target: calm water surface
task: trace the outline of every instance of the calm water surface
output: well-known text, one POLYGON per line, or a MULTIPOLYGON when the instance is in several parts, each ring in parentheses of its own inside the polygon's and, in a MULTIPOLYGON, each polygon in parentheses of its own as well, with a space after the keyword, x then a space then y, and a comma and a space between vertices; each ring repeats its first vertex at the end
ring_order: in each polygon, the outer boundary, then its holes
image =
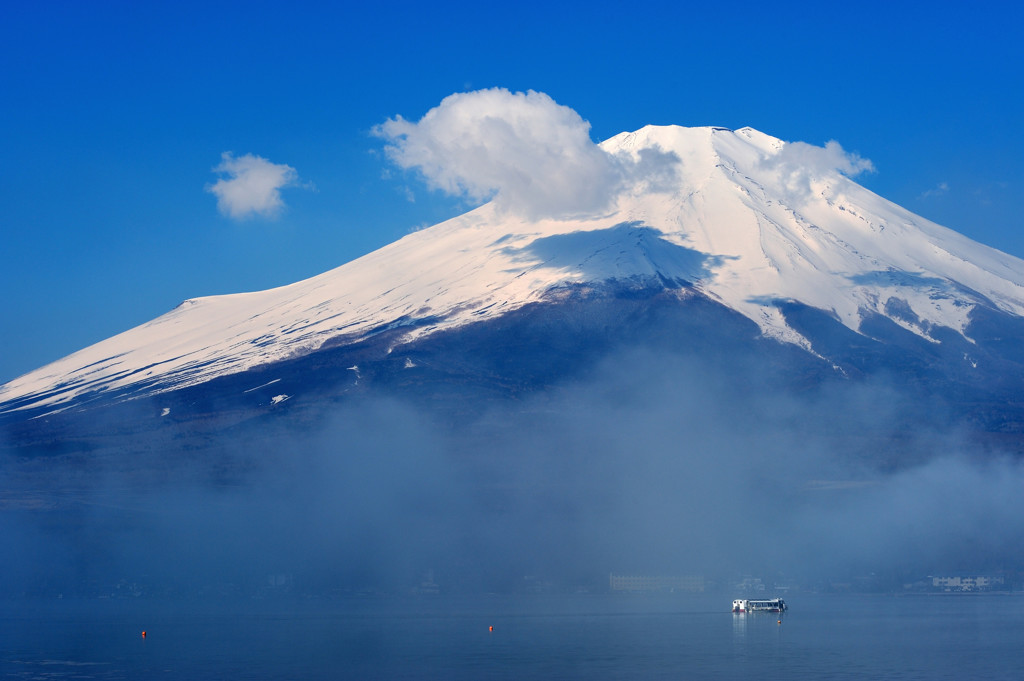
POLYGON ((55 601, 0 604, 0 677, 19 679, 303 679, 747 679, 752 678, 819 679, 1022 679, 1021 651, 1024 646, 1024 596, 829 596, 794 594, 787 598, 791 608, 779 624, 777 614, 730 614, 731 594, 651 597, 614 595, 385 598, 310 601, 180 602, 149 601, 55 601))

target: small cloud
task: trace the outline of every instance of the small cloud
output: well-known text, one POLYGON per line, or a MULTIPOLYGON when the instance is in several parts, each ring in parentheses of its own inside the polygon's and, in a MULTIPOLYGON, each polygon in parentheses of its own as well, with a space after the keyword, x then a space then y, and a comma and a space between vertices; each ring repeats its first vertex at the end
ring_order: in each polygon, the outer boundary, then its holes
POLYGON ((223 152, 220 163, 212 171, 226 175, 213 184, 205 186, 207 191, 217 196, 218 209, 223 214, 234 219, 241 219, 251 216, 275 217, 284 207, 280 192, 283 187, 300 186, 312 189, 312 184, 300 185, 298 175, 295 169, 285 164, 275 164, 262 157, 249 154, 235 158, 231 152, 223 152))
POLYGON ((813 190, 812 183, 835 175, 854 177, 864 172, 875 172, 875 167, 871 161, 852 152, 846 152, 836 140, 830 140, 823 148, 802 142, 791 142, 784 144, 777 153, 763 160, 761 164, 764 168, 777 171, 780 184, 792 197, 799 199, 808 198, 813 190))
POLYGON ((999 180, 994 181, 987 181, 972 192, 981 207, 988 208, 1005 203, 1008 198, 1007 190, 1011 187, 1010 182, 999 180))
POLYGON ((918 199, 927 199, 945 194, 949 191, 949 185, 945 182, 940 182, 935 188, 927 190, 919 195, 918 199))
POLYGON ((450 95, 415 123, 398 116, 374 128, 373 133, 388 143, 385 150, 390 160, 403 169, 416 169, 431 188, 476 201, 493 200, 498 208, 532 219, 577 217, 599 213, 611 208, 620 193, 636 182, 647 181, 655 189, 673 176, 679 160, 676 155, 652 149, 637 156, 608 154, 589 138, 590 124, 571 108, 559 104, 542 92, 513 93, 506 89, 496 88, 450 95))

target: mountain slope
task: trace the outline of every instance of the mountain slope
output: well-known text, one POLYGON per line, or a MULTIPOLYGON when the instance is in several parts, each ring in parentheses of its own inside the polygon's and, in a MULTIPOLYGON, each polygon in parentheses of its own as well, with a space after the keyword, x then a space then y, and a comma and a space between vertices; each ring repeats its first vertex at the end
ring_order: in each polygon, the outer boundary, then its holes
POLYGON ((189 300, 160 318, 73 354, 0 387, 0 412, 38 415, 110 398, 122 400, 188 388, 257 368, 379 339, 388 350, 481 322, 498 320, 527 306, 556 302, 581 291, 644 292, 663 290, 679 301, 698 294, 752 321, 762 336, 802 349, 845 370, 850 359, 822 339, 822 326, 844 328, 855 337, 920 339, 911 354, 919 356, 931 346, 954 347, 964 370, 976 367, 978 319, 998 320, 986 334, 998 340, 1005 322, 1024 317, 1024 262, 916 216, 873 194, 803 150, 751 129, 649 127, 605 141, 607 151, 637 155, 656 148, 679 158, 671 176, 639 183, 619 198, 615 209, 606 215, 569 220, 530 221, 500 212, 491 204, 407 237, 343 266, 307 280, 265 291, 189 300))

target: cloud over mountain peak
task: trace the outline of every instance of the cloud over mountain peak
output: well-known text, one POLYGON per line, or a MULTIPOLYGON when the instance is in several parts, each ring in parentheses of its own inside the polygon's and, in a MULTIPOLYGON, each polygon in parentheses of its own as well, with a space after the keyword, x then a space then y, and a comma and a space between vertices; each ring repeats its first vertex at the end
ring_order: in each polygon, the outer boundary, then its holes
POLYGON ((546 94, 533 91, 513 93, 503 87, 450 95, 415 123, 397 116, 374 128, 374 133, 387 141, 386 154, 400 168, 417 170, 431 188, 481 202, 492 198, 498 210, 532 219, 583 217, 608 211, 625 187, 640 180, 655 180, 670 173, 678 158, 672 153, 649 149, 639 156, 609 153, 589 139, 590 125, 575 110, 559 104, 546 94))

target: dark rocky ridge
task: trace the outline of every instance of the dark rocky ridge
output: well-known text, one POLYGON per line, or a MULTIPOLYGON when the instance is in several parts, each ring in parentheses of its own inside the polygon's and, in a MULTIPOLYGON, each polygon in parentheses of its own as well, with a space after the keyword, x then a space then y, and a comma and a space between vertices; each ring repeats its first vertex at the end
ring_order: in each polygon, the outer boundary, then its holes
POLYGON ((720 373, 724 380, 744 380, 734 374, 756 366, 768 379, 767 387, 782 394, 802 394, 828 384, 852 384, 879 379, 891 384, 908 399, 928 403, 935 420, 967 429, 980 444, 1024 453, 1024 321, 990 309, 976 308, 968 332, 974 343, 953 332, 932 331, 942 342, 933 343, 880 316, 867 318, 859 334, 848 329, 826 312, 791 302, 778 303, 788 323, 811 341, 814 352, 762 337, 754 323, 689 287, 667 286, 596 288, 583 286, 563 289, 544 303, 530 305, 492 321, 481 322, 403 342, 404 329, 391 329, 356 343, 325 348, 317 352, 152 397, 125 400, 126 394, 102 394, 71 410, 46 416, 30 412, 14 412, 2 416, 4 450, 20 458, 96 455, 113 448, 163 452, 171 460, 190 451, 216 450, 233 429, 256 424, 303 427, 368 399, 391 399, 408 403, 453 428, 470 421, 489 409, 513 409, 551 389, 587 376, 604 359, 636 349, 692 359, 720 373))

